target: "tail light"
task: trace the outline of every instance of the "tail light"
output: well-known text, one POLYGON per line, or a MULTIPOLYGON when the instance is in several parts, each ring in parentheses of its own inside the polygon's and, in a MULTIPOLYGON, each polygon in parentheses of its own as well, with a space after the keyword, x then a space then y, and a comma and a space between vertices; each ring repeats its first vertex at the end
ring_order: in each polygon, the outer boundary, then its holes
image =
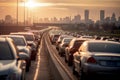
POLYGON ((97 63, 97 62, 94 57, 90 57, 87 59, 87 63, 95 63, 93 64, 97 63))

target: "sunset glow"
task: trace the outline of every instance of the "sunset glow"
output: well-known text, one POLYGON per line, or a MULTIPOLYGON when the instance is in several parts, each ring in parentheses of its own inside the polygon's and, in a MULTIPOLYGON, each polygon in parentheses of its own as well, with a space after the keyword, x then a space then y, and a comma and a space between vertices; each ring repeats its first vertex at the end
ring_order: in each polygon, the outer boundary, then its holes
POLYGON ((38 4, 32 0, 30 0, 24 4, 27 6, 27 7, 32 8, 36 7, 38 4))
MULTIPOLYGON (((34 16, 45 17, 51 18, 54 17, 58 17, 73 16, 77 14, 80 14, 82 19, 84 19, 84 10, 87 9, 90 11, 90 18, 95 20, 99 19, 99 11, 101 10, 105 10, 105 14, 107 14, 104 16, 110 16, 112 15, 111 11, 112 12, 116 13, 116 16, 119 16, 120 10, 120 0, 56 0, 58 1, 54 0, 18 0, 19 7, 18 5, 19 11, 19 16, 20 18, 19 19, 24 17, 20 17, 23 16, 23 12, 22 12, 24 8, 22 7, 26 7, 26 9, 28 8, 31 12, 35 12, 34 13, 34 16), (94 16, 95 15, 97 16, 94 16)), ((0 8, 1 6, 0 11, 1 11, 0 16, 1 18, 5 18, 4 17, 8 12, 11 16, 15 17, 16 11, 17 1, 15 0, 0 0, 0 8), (14 16, 13 14, 14 12, 14 16)), ((28 12, 30 13, 28 14, 33 14, 33 13, 28 12)), ((23 20, 22 18, 21 20, 23 20)))
MULTIPOLYGON (((40 3, 39 1, 39 3, 32 0, 28 0, 30 1, 25 2, 25 6, 29 8, 42 7, 48 6, 52 6, 52 4, 50 3, 40 3)), ((23 1, 20 5, 20 6, 24 6, 24 2, 23 1)))

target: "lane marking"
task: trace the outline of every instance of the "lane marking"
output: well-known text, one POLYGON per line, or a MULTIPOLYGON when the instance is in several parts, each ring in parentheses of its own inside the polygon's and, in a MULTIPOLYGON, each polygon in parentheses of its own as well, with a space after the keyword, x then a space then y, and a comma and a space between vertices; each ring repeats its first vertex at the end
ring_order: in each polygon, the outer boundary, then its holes
POLYGON ((33 80, 37 80, 39 71, 40 65, 40 53, 42 48, 41 44, 42 46, 42 40, 41 43, 40 47, 38 51, 37 58, 38 62, 37 60, 37 65, 35 73, 34 78, 33 80))

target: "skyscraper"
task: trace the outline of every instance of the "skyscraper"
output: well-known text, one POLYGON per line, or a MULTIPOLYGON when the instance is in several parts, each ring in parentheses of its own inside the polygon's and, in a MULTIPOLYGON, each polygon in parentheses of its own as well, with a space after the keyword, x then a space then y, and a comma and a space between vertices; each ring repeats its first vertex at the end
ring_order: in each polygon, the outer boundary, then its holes
POLYGON ((85 20, 86 23, 89 19, 89 10, 85 10, 85 16, 84 14, 85 20))
POLYGON ((113 13, 111 18, 111 22, 116 22, 116 17, 115 13, 113 13))
POLYGON ((105 13, 105 11, 104 10, 100 10, 100 21, 104 21, 105 13))

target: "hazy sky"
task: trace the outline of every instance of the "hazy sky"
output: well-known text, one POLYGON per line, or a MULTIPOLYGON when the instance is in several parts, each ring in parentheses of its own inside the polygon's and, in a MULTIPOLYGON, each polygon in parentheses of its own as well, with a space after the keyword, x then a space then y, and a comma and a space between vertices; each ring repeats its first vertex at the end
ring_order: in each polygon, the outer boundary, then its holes
MULTIPOLYGON (((90 14, 90 18, 95 20, 99 19, 99 11, 101 10, 105 10, 105 16, 111 16, 113 12, 115 13, 117 17, 120 16, 120 0, 32 0, 34 1, 38 4, 40 4, 31 9, 29 7, 28 15, 29 13, 29 17, 36 17, 38 18, 43 17, 41 18, 47 17, 51 18, 52 17, 58 17, 58 18, 67 16, 71 16, 73 17, 75 15, 80 14, 82 19, 84 18, 84 11, 85 9, 89 9, 90 14), (45 5, 42 4, 44 3, 45 5)), ((16 0, 0 0, 0 19, 3 18, 4 18, 4 16, 9 14, 13 16, 15 19, 16 11, 16 0)), ((23 18, 23 14, 24 12, 23 7, 19 6, 19 19, 21 20, 23 18)), ((20 5, 21 1, 21 0, 18 0, 20 5)), ((27 1, 29 0, 25 0, 27 1)))

